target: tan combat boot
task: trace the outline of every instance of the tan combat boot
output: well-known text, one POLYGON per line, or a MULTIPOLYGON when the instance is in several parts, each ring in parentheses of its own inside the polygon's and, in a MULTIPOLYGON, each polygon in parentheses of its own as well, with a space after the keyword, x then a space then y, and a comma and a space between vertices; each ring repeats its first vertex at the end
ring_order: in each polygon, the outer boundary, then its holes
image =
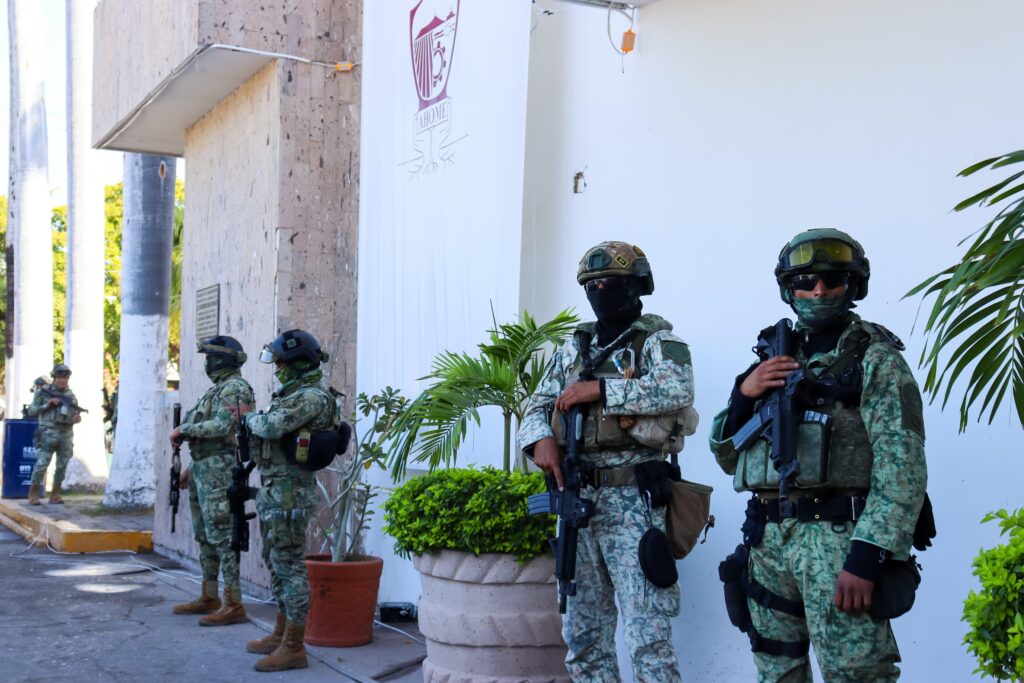
POLYGON ((255 640, 248 641, 246 645, 246 650, 251 653, 262 654, 272 654, 280 645, 284 634, 286 623, 286 616, 279 611, 276 616, 276 624, 273 632, 262 638, 255 640))
POLYGON ((28 504, 36 506, 41 505, 40 498, 40 488, 41 488, 39 484, 30 484, 28 495, 28 504))
POLYGON ((190 602, 176 605, 173 608, 173 613, 178 614, 208 614, 220 608, 221 603, 217 595, 217 581, 204 581, 202 584, 202 592, 199 598, 190 602))
POLYGON ((64 504, 64 500, 61 496, 61 491, 62 483, 54 483, 49 497, 49 503, 54 504, 64 504))
POLYGON ((247 622, 248 618, 241 600, 240 586, 229 587, 225 586, 223 593, 223 600, 219 609, 212 613, 199 619, 199 624, 203 626, 221 626, 247 622))
POLYGON ((257 661, 254 667, 257 671, 266 672, 274 672, 308 667, 307 654, 303 644, 305 624, 297 624, 288 620, 286 624, 284 634, 280 645, 273 653, 257 661))

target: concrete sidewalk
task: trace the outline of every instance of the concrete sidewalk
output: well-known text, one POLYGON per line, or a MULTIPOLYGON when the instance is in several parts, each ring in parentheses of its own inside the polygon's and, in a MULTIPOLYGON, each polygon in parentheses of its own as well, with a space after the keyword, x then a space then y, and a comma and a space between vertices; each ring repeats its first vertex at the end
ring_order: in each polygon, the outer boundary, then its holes
POLYGON ((66 494, 64 505, 49 504, 46 500, 40 506, 30 506, 26 499, 0 499, 0 523, 29 541, 34 541, 58 551, 91 553, 118 550, 145 552, 152 551, 152 532, 153 516, 151 508, 131 511, 113 511, 102 507, 102 495, 86 495, 66 494))
POLYGON ((13 683, 79 683, 83 680, 106 682, 141 680, 171 683, 187 683, 204 680, 243 682, 287 681, 293 683, 316 681, 399 682, 421 681, 420 664, 426 653, 414 624, 399 624, 407 636, 376 625, 372 644, 356 648, 309 648, 310 668, 264 675, 251 668, 258 656, 245 652, 244 643, 269 631, 276 608, 246 600, 252 623, 213 628, 199 627, 195 617, 172 615, 170 606, 196 596, 199 584, 175 563, 155 554, 64 555, 29 545, 8 530, 0 531, 0 657, 3 662, 2 681, 13 683))

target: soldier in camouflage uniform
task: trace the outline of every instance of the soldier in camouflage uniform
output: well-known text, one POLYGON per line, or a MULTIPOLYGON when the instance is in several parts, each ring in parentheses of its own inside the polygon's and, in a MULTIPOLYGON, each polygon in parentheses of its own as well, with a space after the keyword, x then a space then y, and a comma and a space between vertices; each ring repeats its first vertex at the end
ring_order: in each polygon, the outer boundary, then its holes
POLYGON ((198 544, 203 576, 201 596, 194 601, 174 606, 175 614, 205 614, 198 621, 202 626, 218 626, 246 622, 247 618, 241 599, 240 574, 235 554, 231 549, 231 520, 227 491, 232 482, 231 471, 234 459, 236 420, 228 406, 253 402, 253 390, 239 372, 246 359, 242 345, 231 336, 215 336, 198 343, 198 352, 205 355, 205 372, 213 383, 193 408, 184 415, 181 425, 172 431, 169 438, 174 445, 187 440, 192 461, 190 467, 181 473, 182 488, 187 488, 195 538, 198 544), (218 572, 224 577, 223 602, 217 599, 218 572))
POLYGON ((68 464, 73 455, 73 425, 81 422, 81 409, 74 394, 68 386, 71 371, 66 365, 58 364, 52 370, 53 383, 48 385, 37 380, 33 401, 25 411, 28 416, 40 418, 33 439, 37 457, 28 494, 28 502, 32 505, 39 505, 47 469, 56 450, 56 462, 52 487, 49 502, 53 504, 64 504, 61 489, 68 464))
POLYGON ((307 529, 318 498, 314 473, 295 464, 299 433, 327 430, 332 427, 337 411, 335 400, 324 384, 320 365, 329 358, 312 334, 301 330, 288 330, 264 347, 260 360, 265 363, 274 363, 277 368, 275 375, 281 384, 266 412, 250 413, 247 405, 240 406, 246 426, 260 441, 257 459, 262 484, 256 499, 263 546, 263 558, 271 572, 272 588, 278 607, 275 631, 266 637, 247 643, 247 651, 268 655, 254 664, 257 671, 278 671, 308 666, 303 640, 310 598, 305 558, 307 529))
POLYGON ((761 584, 771 599, 747 597, 753 633, 749 633, 760 682, 811 682, 808 643, 813 643, 822 674, 829 683, 857 683, 898 680, 900 658, 888 619, 876 619, 866 612, 885 562, 906 559, 925 494, 926 472, 922 403, 918 386, 901 354, 903 344, 882 326, 864 321, 849 310, 868 293, 869 264, 859 243, 838 230, 811 230, 799 234, 783 248, 775 272, 783 299, 798 315, 796 358, 780 356, 757 363, 737 378, 728 407, 714 419, 710 444, 720 466, 734 477, 734 489, 756 493, 748 512, 764 529, 762 541, 750 544, 748 569, 751 585, 761 584), (830 416, 830 426, 807 422, 799 426, 796 455, 800 468, 787 494, 792 504, 780 505, 779 475, 771 463, 769 442, 761 438, 738 453, 730 438, 747 422, 767 392, 785 385, 787 376, 802 366, 812 378, 807 408, 830 416), (844 368, 828 392, 819 381, 838 367, 844 368))
POLYGON ((671 642, 671 618, 679 614, 679 584, 659 589, 644 576, 638 558, 639 539, 652 527, 665 530, 665 509, 646 505, 636 485, 634 465, 664 461, 665 451, 636 442, 625 426, 653 416, 691 412, 694 395, 692 366, 687 345, 671 333, 672 325, 658 315, 642 314, 641 296, 653 293, 653 279, 647 258, 639 248, 622 242, 604 242, 587 251, 580 263, 577 275, 598 320, 580 325, 572 338, 555 352, 535 393, 530 399, 517 435, 519 446, 562 487, 561 416, 577 404, 586 405, 582 460, 590 469, 589 484, 580 494, 595 503, 596 514, 579 534, 576 574, 577 594, 568 601, 562 632, 568 647, 566 662, 573 681, 612 682, 620 680, 614 638, 616 627, 616 598, 621 612, 636 679, 647 683, 680 680, 677 657, 671 642), (578 381, 585 360, 593 369, 595 381, 578 381))

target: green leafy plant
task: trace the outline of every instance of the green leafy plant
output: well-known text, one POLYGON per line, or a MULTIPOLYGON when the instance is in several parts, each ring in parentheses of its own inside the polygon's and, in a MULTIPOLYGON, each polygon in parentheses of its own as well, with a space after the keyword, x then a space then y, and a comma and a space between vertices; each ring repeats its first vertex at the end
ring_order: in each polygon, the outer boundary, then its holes
POLYGON ((353 442, 349 449, 351 455, 340 456, 325 469, 324 475, 317 478, 317 487, 321 497, 327 523, 318 516, 317 521, 324 539, 320 552, 330 551, 333 562, 353 561, 364 558, 363 542, 373 514, 371 503, 377 495, 376 489, 362 479, 363 473, 375 466, 384 470, 386 455, 382 445, 389 437, 394 422, 409 402, 395 389, 388 387, 370 398, 363 392, 357 396, 355 414, 353 418, 353 442))
POLYGON ((409 406, 394 425, 395 437, 389 455, 389 463, 394 480, 404 477, 409 461, 427 462, 430 470, 454 463, 458 450, 465 438, 471 421, 480 425, 479 410, 486 406, 498 406, 504 418, 503 466, 505 471, 511 471, 511 437, 514 417, 516 426, 522 418, 527 400, 539 383, 546 364, 544 349, 547 344, 560 345, 579 321, 571 310, 565 310, 540 326, 527 311, 517 321, 494 326, 489 332, 489 341, 479 345, 479 356, 444 351, 435 358, 431 373, 422 379, 433 381, 409 406))
POLYGON ((979 664, 975 672, 1001 680, 1024 681, 1024 509, 1018 509, 1012 513, 1002 510, 987 515, 982 522, 988 522, 998 519, 1002 535, 1009 535, 1008 542, 980 552, 973 562, 974 574, 980 581, 980 590, 971 592, 964 604, 962 620, 968 623, 971 629, 964 638, 964 644, 979 664))
POLYGON ((527 496, 546 491, 544 477, 539 473, 525 474, 487 467, 482 469, 464 468, 441 470, 411 479, 396 489, 384 505, 386 525, 383 530, 395 539, 395 553, 403 557, 450 550, 474 553, 508 553, 516 555, 520 562, 525 562, 547 552, 552 520, 546 516, 530 517, 527 513, 527 496))
MULTIPOLYGON (((922 282, 905 295, 936 295, 924 331, 929 337, 919 363, 928 370, 923 390, 934 400, 941 393, 944 408, 958 379, 972 366, 960 407, 960 431, 965 429, 973 406, 981 398, 978 420, 988 410, 991 423, 1008 391, 1012 396, 1020 423, 1024 427, 1024 193, 1024 173, 1023 169, 959 203, 954 209, 958 212, 973 206, 992 207, 1007 201, 994 217, 977 232, 961 260, 922 282), (953 349, 947 361, 943 359, 943 350, 953 349)), ((985 168, 999 169, 1024 162, 1024 149, 980 162, 961 171, 959 176, 969 176, 985 168)))

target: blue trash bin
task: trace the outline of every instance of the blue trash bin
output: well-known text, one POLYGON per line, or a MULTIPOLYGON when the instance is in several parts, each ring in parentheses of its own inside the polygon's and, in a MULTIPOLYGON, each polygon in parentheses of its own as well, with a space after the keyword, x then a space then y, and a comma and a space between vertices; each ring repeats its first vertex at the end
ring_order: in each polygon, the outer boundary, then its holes
POLYGON ((3 471, 2 498, 27 498, 36 456, 33 439, 38 423, 38 419, 9 419, 4 421, 3 459, 2 463, 3 471))

